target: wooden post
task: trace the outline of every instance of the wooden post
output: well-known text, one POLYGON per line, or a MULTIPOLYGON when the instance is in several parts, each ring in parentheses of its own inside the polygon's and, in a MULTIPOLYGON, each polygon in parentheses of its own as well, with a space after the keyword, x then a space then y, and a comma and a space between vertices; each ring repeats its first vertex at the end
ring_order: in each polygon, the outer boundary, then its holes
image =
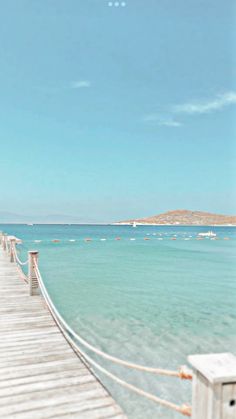
POLYGON ((236 357, 229 353, 221 353, 219 354, 199 355, 189 356, 188 359, 194 369, 193 376, 192 409, 192 419, 236 419, 236 357))
POLYGON ((6 233, 5 239, 6 247, 6 251, 9 256, 10 254, 10 244, 9 237, 6 233))
POLYGON ((4 241, 4 232, 1 232, 1 245, 3 249, 4 241))
POLYGON ((3 246, 3 250, 6 251, 7 247, 6 246, 7 234, 5 233, 3 233, 2 242, 3 246))
POLYGON ((39 293, 39 289, 37 277, 35 271, 35 263, 38 263, 38 251, 29 251, 28 254, 28 273, 29 287, 29 291, 31 296, 40 294, 39 293))
POLYGON ((16 244, 16 240, 14 239, 10 239, 10 261, 11 263, 15 262, 14 255, 14 248, 16 244))

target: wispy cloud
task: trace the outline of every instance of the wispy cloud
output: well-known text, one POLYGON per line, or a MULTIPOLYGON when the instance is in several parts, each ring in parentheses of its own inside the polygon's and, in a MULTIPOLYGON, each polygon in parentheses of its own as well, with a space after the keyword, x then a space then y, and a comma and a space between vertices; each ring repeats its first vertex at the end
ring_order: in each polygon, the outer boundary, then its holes
POLYGON ((182 126, 182 123, 178 121, 174 120, 166 120, 164 121, 159 121, 159 123, 158 124, 162 126, 173 127, 178 127, 182 126))
POLYGON ((144 121, 146 122, 155 123, 156 125, 170 127, 178 127, 182 126, 182 123, 171 118, 164 118, 157 114, 149 114, 144 117, 144 121))
POLYGON ((143 121, 152 124, 169 127, 179 127, 184 124, 174 118, 178 115, 182 115, 183 118, 184 115, 205 114, 210 113, 215 111, 219 111, 228 106, 236 104, 236 91, 229 91, 216 95, 214 99, 208 100, 194 101, 181 104, 174 105, 169 107, 169 110, 166 109, 165 115, 163 112, 150 113, 143 118, 143 121))
POLYGON ((87 88, 91 86, 91 82, 87 80, 77 80, 79 81, 74 81, 72 82, 70 87, 73 89, 87 88))
POLYGON ((231 105, 236 104, 236 92, 231 91, 233 92, 225 92, 227 93, 217 95, 214 99, 206 101, 196 102, 191 102, 174 106, 172 110, 174 113, 197 114, 201 114, 208 113, 219 110, 231 105))

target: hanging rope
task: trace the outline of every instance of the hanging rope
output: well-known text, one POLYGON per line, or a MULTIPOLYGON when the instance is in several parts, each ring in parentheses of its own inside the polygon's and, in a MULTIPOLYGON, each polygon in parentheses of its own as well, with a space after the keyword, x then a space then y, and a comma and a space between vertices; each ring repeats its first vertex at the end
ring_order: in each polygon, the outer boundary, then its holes
MULTIPOLYGON (((88 349, 100 356, 113 362, 126 367, 156 374, 178 377, 182 379, 192 379, 192 373, 185 366, 176 371, 168 370, 157 368, 144 366, 119 359, 108 354, 98 349, 91 345, 74 331, 65 321, 59 313, 53 303, 48 293, 41 276, 36 258, 34 258, 34 270, 40 289, 48 308, 52 315, 56 323, 68 341, 82 357, 98 370, 124 387, 150 400, 163 406, 176 411, 186 416, 191 416, 191 407, 185 404, 179 405, 165 400, 157 396, 147 392, 123 380, 100 365, 84 352, 72 338, 78 341, 88 349)), ((13 257, 13 259, 16 263, 21 276, 28 283, 28 279, 22 270, 21 266, 26 265, 29 261, 23 262, 19 260, 17 253, 15 243, 11 241, 10 252, 13 257)))
POLYGON ((24 266, 28 264, 28 260, 27 260, 24 262, 21 261, 18 256, 16 252, 14 254, 16 262, 21 266, 24 266))
POLYGON ((159 368, 149 367, 144 366, 119 359, 104 352, 90 344, 75 332, 65 321, 61 316, 55 307, 50 297, 47 292, 37 265, 37 263, 35 263, 36 274, 40 283, 40 287, 44 290, 44 294, 46 294, 49 301, 55 311, 58 318, 63 325, 66 330, 78 341, 84 346, 96 354, 106 359, 118 364, 129 368, 160 375, 164 375, 169 376, 178 377, 182 379, 191 379, 192 377, 191 371, 184 366, 183 366, 177 371, 168 370, 159 368))
MULTIPOLYGON (((103 373, 121 385, 135 392, 135 393, 145 397, 155 402, 178 412, 186 416, 191 416, 191 407, 187 405, 180 406, 174 403, 165 400, 160 398, 137 387, 132 384, 128 383, 110 372, 95 361, 80 348, 75 341, 71 338, 78 336, 64 320, 58 312, 53 303, 46 289, 41 276, 40 272, 38 268, 37 262, 35 259, 35 272, 41 291, 49 310, 58 326, 65 336, 66 338, 87 361, 96 368, 103 373)), ((147 368, 150 373, 150 369, 157 371, 161 371, 164 375, 165 370, 145 367, 134 364, 130 364, 116 358, 115 359, 122 362, 116 362, 119 363, 124 364, 128 364, 131 369, 134 365, 141 368, 136 368, 142 370, 147 368)), ((114 358, 109 355, 105 354, 107 359, 114 358)), ((99 349, 96 353, 100 352, 99 349)), ((178 376, 181 374, 178 372, 178 376)))
POLYGON ((16 266, 18 271, 21 278, 22 279, 27 283, 28 283, 28 279, 27 274, 26 276, 21 267, 28 264, 28 260, 24 262, 22 262, 19 258, 17 254, 17 251, 15 241, 11 240, 10 243, 10 253, 12 252, 13 259, 16 263, 16 266))
POLYGON ((19 273, 20 277, 24 282, 28 283, 28 279, 27 274, 26 276, 19 265, 18 265, 16 266, 19 273))
POLYGON ((15 261, 16 262, 21 266, 27 265, 28 264, 28 260, 27 260, 24 262, 22 262, 19 258, 17 254, 17 251, 15 241, 12 240, 10 245, 11 247, 11 251, 13 252, 13 256, 15 261))
MULTIPOLYGON (((43 283, 42 278, 37 265, 37 263, 35 260, 35 271, 39 284, 41 291, 49 310, 58 326, 66 338, 69 342, 84 358, 86 360, 98 370, 124 387, 158 404, 176 411, 186 416, 191 416, 191 406, 184 404, 180 406, 176 404, 165 400, 143 390, 123 380, 100 365, 95 361, 80 348, 71 337, 67 332, 71 333, 70 331, 71 329, 61 317, 57 311, 51 299, 48 294, 46 289, 43 283), (68 326, 66 331, 62 324, 68 326)), ((74 332, 72 336, 76 335, 74 332)))

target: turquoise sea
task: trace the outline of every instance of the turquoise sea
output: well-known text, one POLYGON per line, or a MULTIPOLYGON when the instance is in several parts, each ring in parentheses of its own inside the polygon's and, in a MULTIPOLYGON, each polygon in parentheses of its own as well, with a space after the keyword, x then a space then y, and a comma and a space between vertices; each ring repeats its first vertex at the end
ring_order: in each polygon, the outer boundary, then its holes
MULTIPOLYGON (((38 249, 40 253, 40 269, 44 280, 55 305, 73 328, 94 345, 115 356, 141 364, 172 369, 187 363, 188 354, 229 351, 236 353, 236 227, 140 226, 136 228, 129 226, 69 225, 0 225, 0 230, 13 234, 22 239, 21 252, 21 259, 25 259, 28 250, 38 249), (213 230, 217 235, 218 241, 207 238, 196 240, 198 232, 213 230), (84 241, 89 237, 92 241, 84 241), (58 238, 57 243, 51 241, 58 238)), ((145 373, 125 369, 94 357, 98 361, 116 374, 134 384, 156 395, 179 404, 191 401, 191 382, 183 382, 176 378, 164 378, 145 373)), ((136 419, 164 418, 169 419, 182 417, 177 413, 167 410, 131 393, 100 374, 101 379, 127 413, 129 418, 136 419)))

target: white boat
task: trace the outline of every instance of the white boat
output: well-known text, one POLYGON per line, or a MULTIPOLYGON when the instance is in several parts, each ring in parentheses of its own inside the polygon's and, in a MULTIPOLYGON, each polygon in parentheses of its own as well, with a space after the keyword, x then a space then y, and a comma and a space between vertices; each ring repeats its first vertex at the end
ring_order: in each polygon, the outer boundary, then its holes
POLYGON ((137 226, 136 222, 133 222, 133 227, 137 227, 137 226))
POLYGON ((216 237, 216 233, 212 232, 214 231, 209 231, 207 232, 202 232, 198 234, 198 236, 207 237, 216 237))

